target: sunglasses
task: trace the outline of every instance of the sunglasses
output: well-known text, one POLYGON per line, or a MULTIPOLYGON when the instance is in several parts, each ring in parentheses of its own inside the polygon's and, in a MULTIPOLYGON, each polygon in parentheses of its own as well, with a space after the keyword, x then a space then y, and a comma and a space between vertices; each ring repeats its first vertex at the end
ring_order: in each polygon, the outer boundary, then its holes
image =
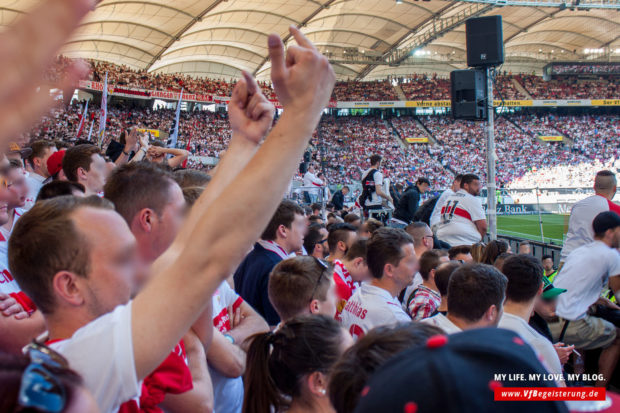
POLYGON ((68 363, 65 358, 45 345, 33 341, 33 343, 29 344, 24 351, 30 360, 30 363, 23 373, 18 396, 18 402, 19 406, 27 408, 34 408, 44 412, 54 413, 58 413, 64 410, 66 403, 66 395, 65 388, 51 370, 59 368, 68 368, 68 363))
POLYGON ((314 258, 314 259, 317 264, 320 268, 320 274, 317 280, 311 295, 310 300, 310 301, 315 298, 314 297, 323 277, 325 272, 330 268, 327 264, 315 257, 314 258))

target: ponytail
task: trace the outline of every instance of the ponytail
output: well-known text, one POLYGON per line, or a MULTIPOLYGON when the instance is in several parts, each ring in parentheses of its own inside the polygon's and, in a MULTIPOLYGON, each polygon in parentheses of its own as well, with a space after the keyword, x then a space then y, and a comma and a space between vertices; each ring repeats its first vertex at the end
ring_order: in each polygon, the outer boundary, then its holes
POLYGON ((344 331, 334 319, 319 315, 305 315, 293 318, 280 327, 277 332, 256 335, 250 338, 252 342, 247 353, 246 370, 244 381, 244 394, 243 413, 259 413, 280 412, 286 410, 292 399, 301 396, 303 377, 316 371, 328 372, 342 353, 341 345, 344 331))
POLYGON ((243 413, 264 412, 270 412, 272 405, 277 413, 283 403, 282 397, 274 382, 269 370, 269 360, 272 345, 275 339, 275 334, 271 332, 253 335, 250 339, 251 343, 247 353, 246 370, 244 378, 244 390, 243 413))

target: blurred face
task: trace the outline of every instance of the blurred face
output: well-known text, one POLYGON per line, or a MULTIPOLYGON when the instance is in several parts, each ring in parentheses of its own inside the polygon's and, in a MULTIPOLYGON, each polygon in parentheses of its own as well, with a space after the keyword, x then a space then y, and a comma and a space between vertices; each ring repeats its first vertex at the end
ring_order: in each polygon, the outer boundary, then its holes
POLYGON ((314 250, 321 254, 321 259, 325 258, 329 253, 329 249, 327 241, 328 233, 327 229, 323 228, 322 227, 319 231, 321 235, 321 239, 317 244, 314 250))
POLYGON ((536 300, 534 309, 536 313, 538 313, 544 320, 549 320, 555 317, 556 313, 555 314, 557 303, 557 299, 550 300, 546 300, 539 296, 536 300))
POLYGON ((460 188, 461 180, 459 179, 454 181, 451 188, 453 192, 457 192, 460 188))
POLYGON ((8 182, 8 176, 9 172, 8 165, 8 160, 3 154, 0 160, 0 171, 1 175, 0 178, 2 181, 0 185, 0 225, 3 225, 8 222, 9 218, 8 213, 8 201, 10 197, 10 193, 7 186, 8 182))
POLYGON ((553 261, 551 258, 547 258, 542 261, 542 263, 543 267, 546 272, 549 272, 553 270, 553 261))
MULTIPOLYGON (((530 254, 531 252, 531 250, 530 245, 520 245, 519 248, 519 254, 530 254)), ((510 252, 509 250, 508 252, 510 252)))
POLYGON ((138 258, 135 239, 124 219, 114 211, 85 207, 77 210, 73 215, 73 221, 90 247, 90 272, 85 279, 78 279, 84 282, 84 295, 89 312, 94 318, 112 311, 116 306, 127 303, 135 289, 137 279, 143 269, 138 258))
POLYGON ((430 186, 426 183, 422 183, 422 184, 418 186, 420 193, 426 193, 429 189, 430 186))
POLYGON ((12 209, 24 206, 28 192, 28 188, 25 177, 23 168, 11 168, 7 175, 7 189, 8 194, 7 201, 9 209, 12 209))
POLYGON ((428 229, 427 227, 424 237, 423 241, 424 244, 428 250, 432 250, 434 247, 434 237, 432 232, 429 227, 428 229))
POLYGON ((403 252, 404 256, 399 262, 397 266, 393 268, 392 277, 394 281, 401 289, 412 283, 415 274, 418 272, 419 268, 418 260, 415 254, 414 246, 411 242, 410 244, 406 244, 401 247, 401 251, 403 252))
POLYGON ((290 229, 282 225, 281 227, 283 232, 285 236, 284 241, 286 245, 284 246, 289 253, 302 249, 304 237, 307 230, 306 220, 305 215, 295 214, 294 220, 291 224, 290 229))
POLYGON ((50 175, 47 169, 47 161, 50 156, 58 150, 56 147, 46 148, 44 152, 42 157, 33 158, 34 170, 36 173, 47 178, 47 177, 51 176, 50 175))
POLYGON ((85 171, 85 175, 86 179, 85 182, 82 182, 85 186, 89 194, 94 194, 98 193, 102 191, 106 181, 109 171, 107 164, 104 158, 98 154, 94 154, 90 156, 92 160, 89 171, 85 171))
POLYGON ((167 250, 180 230, 185 218, 187 210, 187 206, 181 189, 176 183, 172 183, 169 188, 169 202, 164 208, 161 214, 153 224, 151 235, 153 246, 154 260, 166 250, 167 250))
POLYGON ((345 196, 349 193, 349 189, 346 187, 345 186, 342 190, 343 195, 345 195, 345 196))
POLYGON ((478 196, 480 191, 480 181, 478 180, 474 180, 468 184, 465 184, 463 188, 466 191, 470 194, 474 196, 478 196))

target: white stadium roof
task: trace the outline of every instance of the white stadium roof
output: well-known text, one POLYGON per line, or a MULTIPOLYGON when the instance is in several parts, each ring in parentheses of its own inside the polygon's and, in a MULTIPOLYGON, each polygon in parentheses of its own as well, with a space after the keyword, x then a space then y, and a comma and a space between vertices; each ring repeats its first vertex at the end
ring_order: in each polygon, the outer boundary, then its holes
MULTIPOLYGON (((156 72, 179 72, 197 76, 236 78, 242 69, 255 73, 261 78, 268 77, 267 35, 273 31, 288 39, 288 25, 297 25, 331 59, 339 78, 382 79, 387 75, 427 72, 445 73, 465 65, 465 20, 470 17, 500 14, 503 18, 506 63, 503 69, 518 72, 538 72, 549 61, 620 60, 620 0, 451 0, 210 0, 104 0, 86 18, 62 51, 66 56, 97 59, 156 72)), ((9 24, 39 1, 33 0, 0 0, 0 27, 9 24)))

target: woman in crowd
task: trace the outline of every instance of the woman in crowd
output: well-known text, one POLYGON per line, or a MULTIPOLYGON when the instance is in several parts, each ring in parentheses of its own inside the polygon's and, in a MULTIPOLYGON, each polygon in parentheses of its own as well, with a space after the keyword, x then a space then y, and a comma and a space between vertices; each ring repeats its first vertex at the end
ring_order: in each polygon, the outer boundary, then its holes
POLYGON ((482 263, 490 265, 494 265, 495 261, 501 254, 506 253, 511 253, 512 251, 509 244, 503 240, 496 240, 489 242, 484 251, 481 262, 482 263))
POLYGON ((293 318, 275 331, 251 337, 252 343, 247 354, 245 382, 245 395, 243 409, 244 413, 269 412, 287 412, 291 413, 310 412, 318 413, 334 411, 327 393, 329 378, 332 368, 341 355, 353 342, 351 337, 333 318, 317 315, 308 315, 293 318))
POLYGON ((417 322, 403 323, 393 326, 385 326, 376 328, 360 339, 344 353, 340 360, 333 368, 329 388, 330 399, 337 413, 352 413, 355 409, 361 394, 371 375, 392 357, 404 350, 422 344, 431 336, 443 334, 442 330, 437 327, 417 322))

